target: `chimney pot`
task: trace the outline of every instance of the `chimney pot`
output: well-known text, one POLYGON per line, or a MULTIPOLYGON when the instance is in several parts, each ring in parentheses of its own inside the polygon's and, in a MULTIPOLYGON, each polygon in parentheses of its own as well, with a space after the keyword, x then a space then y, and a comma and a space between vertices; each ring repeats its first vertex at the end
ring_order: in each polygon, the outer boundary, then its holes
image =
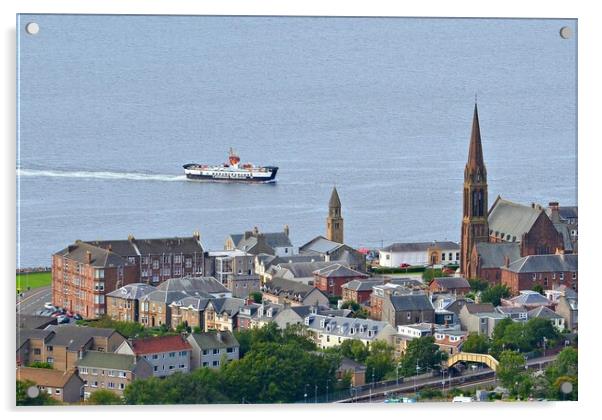
POLYGON ((92 259, 92 256, 90 251, 86 251, 86 261, 87 263, 91 263, 92 259))
POLYGON ((290 236, 290 231, 289 226, 290 225, 286 224, 284 226, 284 232, 287 237, 290 236))

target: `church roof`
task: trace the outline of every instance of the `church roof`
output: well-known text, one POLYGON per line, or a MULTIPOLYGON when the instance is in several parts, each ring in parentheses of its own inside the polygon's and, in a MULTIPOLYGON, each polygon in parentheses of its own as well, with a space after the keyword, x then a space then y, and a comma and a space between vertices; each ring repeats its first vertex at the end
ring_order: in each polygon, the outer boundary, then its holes
POLYGON ((502 237, 503 240, 520 242, 523 234, 529 232, 536 221, 543 212, 542 208, 536 205, 528 206, 512 202, 498 197, 491 209, 489 213, 488 220, 489 228, 495 237, 502 237))
POLYGON ((481 242, 476 244, 476 251, 480 258, 480 262, 481 268, 499 268, 505 264, 505 257, 509 257, 509 262, 517 261, 520 257, 520 246, 518 242, 504 243, 495 243, 481 242))

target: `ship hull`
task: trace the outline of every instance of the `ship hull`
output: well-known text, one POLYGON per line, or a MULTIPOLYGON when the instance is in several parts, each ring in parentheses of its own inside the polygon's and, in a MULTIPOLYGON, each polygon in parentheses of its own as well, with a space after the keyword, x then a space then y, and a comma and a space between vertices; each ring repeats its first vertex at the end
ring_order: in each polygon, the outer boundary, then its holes
POLYGON ((258 170, 236 170, 208 168, 200 168, 194 164, 184 165, 186 179, 193 180, 225 182, 248 183, 272 183, 276 182, 277 167, 272 167, 258 168, 258 170))

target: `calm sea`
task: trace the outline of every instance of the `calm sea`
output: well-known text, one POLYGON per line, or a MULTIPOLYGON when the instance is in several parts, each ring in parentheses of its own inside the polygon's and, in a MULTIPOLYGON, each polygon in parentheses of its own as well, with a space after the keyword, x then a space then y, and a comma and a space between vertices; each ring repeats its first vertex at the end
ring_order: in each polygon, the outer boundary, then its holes
POLYGON ((324 232, 328 198, 335 183, 342 199, 346 243, 357 246, 379 247, 395 241, 459 240, 463 171, 467 155, 475 93, 478 99, 484 154, 488 170, 490 204, 498 194, 520 202, 576 204, 576 20, 555 20, 230 17, 21 15, 18 20, 18 159, 20 266, 50 265, 50 255, 75 240, 184 236, 198 229, 207 248, 221 249, 226 235, 253 228, 275 232, 288 223, 296 247, 324 232), (211 184, 185 181, 181 165, 188 162, 223 163, 230 147, 235 147, 244 162, 280 166, 276 185, 211 184), (40 25, 38 35, 27 35, 24 25, 34 21, 40 25), (572 28, 573 38, 563 40, 558 32, 563 25, 572 28))

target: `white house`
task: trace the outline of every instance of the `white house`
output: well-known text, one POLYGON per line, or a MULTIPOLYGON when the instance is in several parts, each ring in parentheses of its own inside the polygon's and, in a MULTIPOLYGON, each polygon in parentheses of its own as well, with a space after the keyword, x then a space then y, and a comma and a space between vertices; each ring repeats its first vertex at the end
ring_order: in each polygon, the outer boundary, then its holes
POLYGON ((453 264, 459 264, 460 260, 460 247, 458 243, 448 241, 435 242, 403 243, 395 243, 379 250, 379 263, 381 267, 400 267, 403 263, 412 266, 442 265, 453 264))
POLYGON ((304 322, 306 328, 312 334, 312 338, 316 343, 318 347, 323 349, 339 345, 346 340, 357 339, 368 345, 376 340, 383 340, 392 345, 393 336, 396 332, 394 328, 386 322, 367 319, 349 318, 337 316, 326 316, 314 314, 310 314, 305 317, 304 322))

